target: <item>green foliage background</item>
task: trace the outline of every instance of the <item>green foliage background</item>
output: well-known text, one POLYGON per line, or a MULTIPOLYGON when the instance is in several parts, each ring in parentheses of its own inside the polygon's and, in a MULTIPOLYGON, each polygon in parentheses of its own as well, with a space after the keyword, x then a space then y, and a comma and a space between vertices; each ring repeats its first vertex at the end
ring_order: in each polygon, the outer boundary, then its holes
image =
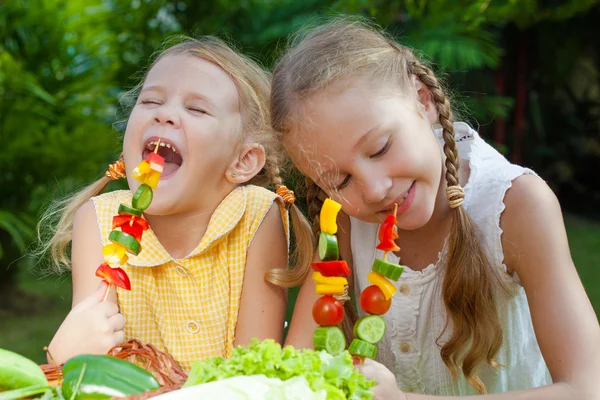
POLYGON ((117 155, 124 117, 118 98, 135 83, 136 73, 168 35, 184 33, 191 35, 214 34, 233 39, 240 49, 271 67, 285 46, 286 38, 299 27, 341 13, 369 18, 421 53, 440 72, 452 89, 459 114, 478 128, 508 156, 536 169, 554 187, 565 207, 589 218, 598 215, 596 210, 600 200, 600 85, 599 62, 600 36, 596 34, 600 11, 597 0, 514 0, 498 2, 487 0, 238 0, 190 1, 140 0, 5 0, 0 7, 0 188, 0 293, 14 288, 15 264, 30 242, 39 211, 52 199, 62 196, 99 176, 117 155), (517 114, 519 89, 526 94, 522 117, 517 114), (502 135, 497 134, 499 120, 505 125, 502 135), (525 66, 519 64, 523 54, 527 56, 525 66), (505 83, 499 86, 499 76, 505 83))

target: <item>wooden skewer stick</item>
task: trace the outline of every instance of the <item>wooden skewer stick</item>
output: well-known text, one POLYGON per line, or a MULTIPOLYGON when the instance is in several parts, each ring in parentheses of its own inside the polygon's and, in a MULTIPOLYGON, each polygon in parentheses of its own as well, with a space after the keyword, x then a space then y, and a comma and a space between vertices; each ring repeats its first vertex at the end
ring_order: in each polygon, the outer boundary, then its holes
POLYGON ((106 291, 103 299, 102 302, 105 302, 106 301, 108 296, 110 292, 110 290, 112 286, 113 285, 109 284, 106 291))
POLYGON ((158 154, 158 151, 160 143, 160 139, 159 138, 155 148, 154 153, 157 154, 158 154))

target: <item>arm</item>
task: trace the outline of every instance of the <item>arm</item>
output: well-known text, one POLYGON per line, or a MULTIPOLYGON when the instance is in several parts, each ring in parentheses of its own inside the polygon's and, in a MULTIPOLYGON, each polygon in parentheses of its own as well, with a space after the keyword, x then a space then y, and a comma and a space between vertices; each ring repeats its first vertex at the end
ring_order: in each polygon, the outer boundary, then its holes
MULTIPOLYGON (((507 393, 482 396, 472 396, 468 399, 513 400, 543 399, 548 400, 571 399, 597 399, 600 393, 600 330, 597 319, 578 276, 570 255, 567 238, 558 201, 547 185, 536 176, 525 175, 515 180, 505 199, 506 208, 501 221, 506 266, 518 273, 526 291, 538 343, 553 379, 554 384, 538 388, 507 393)), ((386 377, 380 365, 372 363, 364 368, 368 375, 386 377)), ((404 394, 386 384, 390 398, 403 399, 404 394)), ((406 395, 409 400, 439 399, 439 397, 411 394, 406 395)))
POLYGON ((75 355, 84 353, 99 354, 104 354, 112 347, 124 341, 125 337, 123 329, 125 325, 125 317, 118 312, 116 293, 113 288, 106 302, 102 302, 107 285, 95 276, 96 269, 103 262, 102 247, 95 211, 92 203, 88 202, 78 210, 74 220, 72 249, 73 307, 59 328, 48 347, 55 363, 60 364, 75 355))
MULTIPOLYGON (((102 280, 94 274, 96 270, 104 261, 102 250, 102 242, 98 226, 95 209, 92 201, 88 201, 78 210, 74 218, 72 240, 72 254, 71 258, 72 264, 73 306, 75 306, 96 290, 102 280)), ((113 288, 109 294, 107 301, 117 304, 116 292, 113 288)))
POLYGON ((287 240, 278 206, 273 204, 253 237, 248 252, 235 337, 234 346, 244 346, 251 343, 252 338, 272 338, 279 342, 282 342, 286 305, 286 290, 270 283, 264 279, 265 275, 270 269, 277 267, 286 268, 288 263, 287 240))
MULTIPOLYGON (((296 302, 286 341, 286 345, 291 345, 299 349, 306 348, 313 349, 313 335, 315 330, 318 326, 313 319, 312 314, 313 303, 321 296, 315 293, 316 289, 316 283, 311 279, 307 279, 300 289, 296 302)), ((340 212, 337 219, 338 229, 337 235, 340 254, 340 258, 346 261, 352 272, 352 256, 350 246, 350 221, 348 216, 344 213, 340 212)), ((318 253, 315 251, 314 260, 319 262, 318 253)), ((351 276, 348 280, 351 288, 352 286, 351 276)))

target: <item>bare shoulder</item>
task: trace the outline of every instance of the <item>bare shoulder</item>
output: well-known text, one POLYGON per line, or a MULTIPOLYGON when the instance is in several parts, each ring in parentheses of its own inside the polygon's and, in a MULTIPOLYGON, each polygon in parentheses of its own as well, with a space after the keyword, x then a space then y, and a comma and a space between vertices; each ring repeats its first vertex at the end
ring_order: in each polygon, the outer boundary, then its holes
POLYGON ((503 231, 503 245, 507 264, 517 270, 524 260, 535 255, 537 259, 543 254, 561 254, 565 257, 570 257, 565 229, 560 205, 556 196, 548 185, 540 178, 531 174, 525 174, 515 179, 511 187, 507 192, 504 201, 506 207, 501 217, 500 224, 503 231))

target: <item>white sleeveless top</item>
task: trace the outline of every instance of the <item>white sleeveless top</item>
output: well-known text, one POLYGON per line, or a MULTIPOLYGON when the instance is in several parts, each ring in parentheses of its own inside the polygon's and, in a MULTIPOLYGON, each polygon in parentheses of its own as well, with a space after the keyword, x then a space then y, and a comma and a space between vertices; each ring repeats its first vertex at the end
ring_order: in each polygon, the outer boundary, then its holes
MULTIPOLYGON (((503 200, 514 179, 525 173, 533 173, 533 171, 510 163, 465 123, 454 123, 454 129, 460 158, 469 162, 470 172, 468 183, 464 186, 465 200, 463 205, 483 234, 487 247, 487 253, 492 265, 497 265, 512 292, 511 296, 499 294, 496 299, 504 335, 504 342, 495 359, 504 367, 493 368, 485 364, 479 367, 479 374, 489 393, 496 393, 541 386, 552 383, 549 372, 541 354, 534 332, 525 292, 516 275, 512 279, 506 272, 501 240, 500 216, 505 207, 503 200)), ((391 309, 384 315, 387 325, 386 337, 379 343, 377 360, 394 372, 399 386, 403 391, 436 395, 457 395, 476 394, 462 374, 455 381, 440 357, 440 348, 436 342, 445 325, 446 313, 441 296, 442 274, 446 248, 439 254, 437 263, 429 265, 422 271, 414 271, 406 267, 399 281, 394 283, 398 289, 392 300, 391 309)), ((361 291, 368 286, 367 275, 371 270, 374 259, 383 257, 383 251, 376 250, 378 225, 351 218, 351 242, 355 276, 355 294, 358 299, 361 291)), ((399 263, 399 258, 390 252, 387 259, 391 262, 399 263)), ((434 132, 442 146, 441 129, 434 132)), ((446 332, 439 341, 444 343, 450 334, 446 332)))

